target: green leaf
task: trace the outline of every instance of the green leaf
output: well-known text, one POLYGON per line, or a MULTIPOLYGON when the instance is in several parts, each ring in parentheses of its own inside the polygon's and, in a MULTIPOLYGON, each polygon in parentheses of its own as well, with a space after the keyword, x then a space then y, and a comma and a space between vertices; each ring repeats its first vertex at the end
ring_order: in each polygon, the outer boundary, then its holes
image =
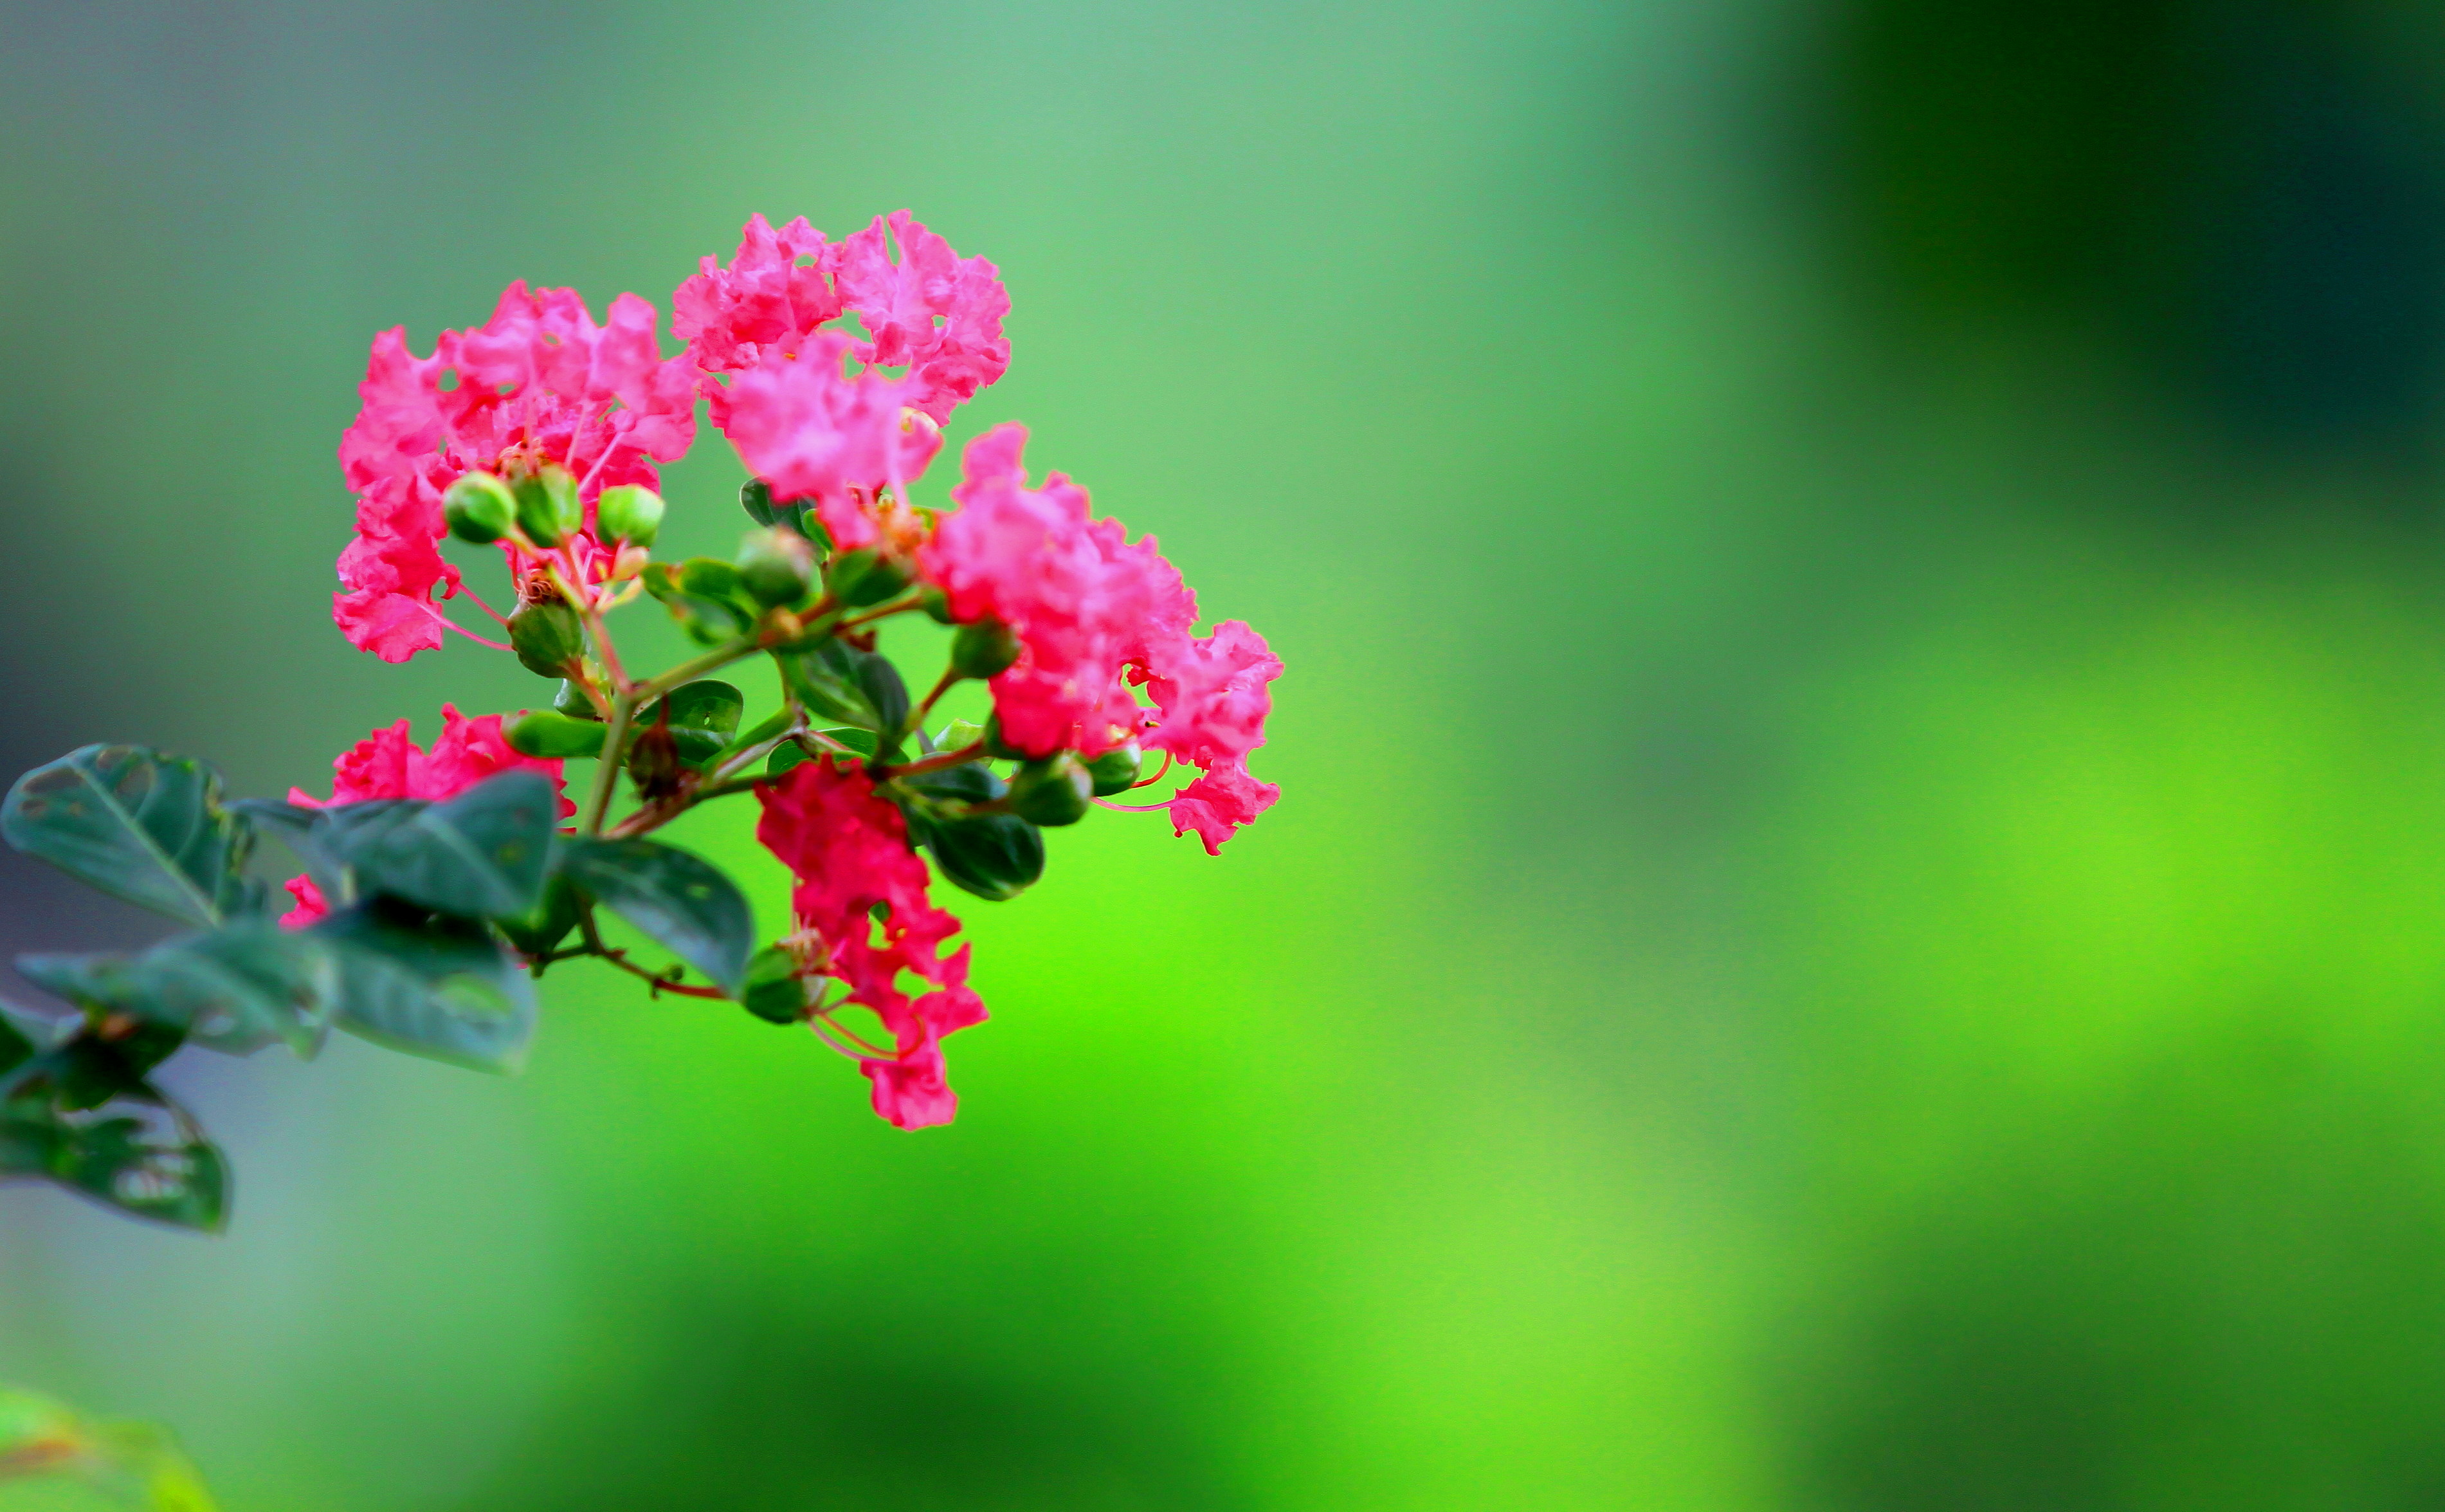
POLYGON ((329 951, 316 939, 255 919, 215 932, 178 937, 136 957, 40 955, 20 956, 16 963, 21 973, 46 989, 87 1008, 122 1014, 177 1031, 214 1050, 245 1055, 278 1040, 305 1058, 315 1055, 327 1034, 337 997, 337 975, 329 951))
POLYGON ((0 1085, 0 1171, 41 1175, 130 1214, 194 1228, 216 1230, 225 1223, 228 1182, 226 1161, 167 1096, 141 1077, 140 1069, 156 1058, 153 1046, 134 1049, 81 1034, 18 1066, 0 1085))
POLYGON ((564 842, 563 872, 572 884, 734 996, 738 995, 756 939, 752 911, 743 894, 722 871, 690 853, 649 840, 580 837, 564 842))
POLYGON ((534 1030, 535 1005, 532 981, 487 927, 476 922, 379 898, 329 915, 306 931, 336 946, 341 1027, 394 1048, 481 1070, 509 1071, 520 1064, 534 1030))
POLYGON ((798 700, 815 716, 885 735, 887 743, 895 743, 907 719, 909 700, 905 683, 889 660, 876 653, 862 651, 836 639, 827 639, 809 650, 776 656, 785 681, 798 700))
POLYGON ((857 651, 830 637, 805 651, 775 655, 785 682, 797 700, 819 718, 873 731, 879 727, 878 714, 858 681, 857 651))
MULTIPOLYGON (((648 593, 663 603, 686 633, 700 644, 712 645, 734 640, 756 624, 755 607, 740 592, 736 599, 722 592, 699 591, 708 581, 719 586, 718 576, 710 578, 700 569, 691 576, 679 568, 658 564, 648 567, 639 577, 648 593)), ((707 562, 730 573, 729 588, 737 588, 736 570, 729 564, 707 558, 690 562, 707 562)))
POLYGON ((640 711, 636 719, 641 723, 656 723, 662 707, 667 707, 669 724, 675 729, 708 731, 727 737, 737 730, 744 706, 744 697, 737 686, 719 679, 700 679, 672 689, 664 698, 640 711))
POLYGON ((261 908, 262 887, 241 874, 253 839, 251 828, 223 802, 221 779, 211 766, 130 745, 90 745, 21 776, 0 804, 0 835, 20 851, 45 860, 114 895, 203 927, 261 908))
POLYGON ((954 817, 928 817, 911 810, 909 818, 912 836, 928 849, 945 879, 972 893, 992 901, 1008 901, 1039 879, 1045 862, 1042 837, 1035 826, 1009 814, 981 814, 954 817))
POLYGON ((547 884, 542 901, 532 914, 495 921, 497 926, 515 950, 531 958, 547 954, 562 942, 579 923, 579 899, 566 877, 558 874, 556 866, 554 874, 547 884))
POLYGON ((131 1097, 110 1105, 92 1120, 65 1123, 51 1154, 50 1174, 54 1180, 131 1214, 182 1226, 215 1232, 225 1226, 229 1185, 228 1164, 218 1148, 196 1134, 158 1092, 147 1098, 131 1097))
POLYGON ((455 798, 416 811, 400 823, 380 815, 378 833, 352 829, 342 849, 356 884, 353 896, 386 895, 439 911, 463 916, 501 918, 529 914, 540 904, 557 817, 557 801, 549 781, 540 773, 519 770, 497 774, 455 798))

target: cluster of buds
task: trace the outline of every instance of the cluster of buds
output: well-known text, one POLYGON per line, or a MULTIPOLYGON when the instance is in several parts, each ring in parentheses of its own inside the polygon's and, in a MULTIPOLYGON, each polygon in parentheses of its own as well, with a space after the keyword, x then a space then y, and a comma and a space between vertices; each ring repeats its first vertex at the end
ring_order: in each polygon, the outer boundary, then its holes
MULTIPOLYGON (((604 943, 591 910, 621 907, 621 884, 603 869, 553 879, 529 915, 489 922, 532 973, 570 956, 600 957, 666 991, 734 999, 765 1019, 807 1026, 861 1064, 881 1114, 907 1128, 950 1118, 940 1040, 982 1017, 956 920, 930 900, 932 874, 987 900, 1015 897, 1043 871, 1043 831, 1078 823, 1097 808, 1163 814, 1212 852, 1278 794, 1249 773, 1280 664, 1254 630, 1231 621, 1198 635, 1196 600, 1149 537, 1132 541, 1060 473, 1029 483, 1022 428, 1002 424, 970 442, 945 504, 920 502, 949 414, 1005 371, 1007 295, 992 262, 962 256, 902 211, 835 243, 798 219, 777 229, 754 216, 728 263, 708 255, 672 296, 676 354, 662 351, 653 307, 624 294, 600 326, 573 291, 511 286, 487 325, 445 334, 419 358, 396 329, 378 338, 341 459, 357 502, 358 536, 341 555, 334 618, 354 644, 396 663, 464 635, 558 682, 549 707, 451 722, 431 754, 384 730, 339 759, 331 796, 291 795, 297 809, 407 799, 445 801, 512 768, 539 772, 560 792, 568 760, 596 762, 584 804, 561 799, 571 838, 638 843, 682 812, 729 794, 757 798, 759 837, 793 873, 793 927, 701 985, 604 943), (740 499, 751 527, 734 558, 653 556, 664 511, 658 470, 692 444, 700 401, 752 475, 740 499), (702 648, 682 665, 646 677, 622 663, 610 615, 650 597, 702 648), (898 616, 923 616, 952 628, 947 666, 915 698, 879 639, 898 616), (444 535, 502 550, 511 584, 505 610, 484 601, 439 551, 444 535), (713 674, 754 660, 773 667, 773 712, 751 724, 746 692, 713 674), (968 680, 990 689, 983 723, 934 718, 943 695, 968 680), (447 610, 461 599, 492 619, 499 638, 460 625, 447 610), (1178 770, 1189 780, 1155 802, 1119 802, 1178 770)), ((297 878, 288 925, 313 927, 330 909, 312 877, 297 878)))

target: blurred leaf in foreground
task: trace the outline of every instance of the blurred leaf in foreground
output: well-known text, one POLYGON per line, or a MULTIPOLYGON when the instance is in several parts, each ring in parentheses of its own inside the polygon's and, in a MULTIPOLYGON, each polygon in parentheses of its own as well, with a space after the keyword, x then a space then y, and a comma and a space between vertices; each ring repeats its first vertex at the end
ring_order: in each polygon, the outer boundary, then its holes
POLYGON ((88 1421, 55 1400, 0 1387, 0 1495, 10 1486, 40 1480, 83 1483, 117 1504, 163 1512, 214 1512, 215 1505, 196 1473, 165 1429, 147 1424, 88 1421))

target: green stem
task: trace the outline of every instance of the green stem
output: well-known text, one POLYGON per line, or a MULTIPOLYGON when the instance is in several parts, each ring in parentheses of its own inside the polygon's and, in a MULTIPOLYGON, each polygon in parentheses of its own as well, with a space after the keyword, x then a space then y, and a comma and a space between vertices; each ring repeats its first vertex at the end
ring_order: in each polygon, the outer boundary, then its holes
POLYGON ((584 816, 583 832, 589 835, 600 833, 618 781, 619 771, 624 763, 625 738, 634 706, 634 695, 622 692, 614 697, 606 733, 603 750, 584 816))

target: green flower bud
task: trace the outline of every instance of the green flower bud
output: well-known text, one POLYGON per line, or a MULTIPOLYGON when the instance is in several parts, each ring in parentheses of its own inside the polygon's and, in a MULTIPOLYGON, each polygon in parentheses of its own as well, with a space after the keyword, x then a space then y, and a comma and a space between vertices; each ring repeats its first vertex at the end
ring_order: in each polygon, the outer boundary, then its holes
POLYGON ((1088 771, 1066 752, 1055 756, 1025 762, 1012 779, 1008 800, 1008 812, 1039 827, 1056 827, 1075 823, 1087 813, 1093 785, 1088 771))
POLYGON ((526 605, 509 618, 510 642, 522 664, 541 676, 564 678, 570 663, 582 656, 585 644, 582 622, 574 611, 563 603, 526 605))
POLYGON ((1099 797, 1111 796, 1130 790, 1139 779, 1142 768, 1142 754, 1134 742, 1118 747, 1086 763, 1093 795, 1099 797))
POLYGON ((450 532, 461 540, 477 545, 490 544, 507 534, 515 523, 515 502, 511 491, 498 477, 479 470, 460 476, 443 495, 444 518, 450 532))
POLYGON ((600 757, 607 727, 598 721, 571 718, 560 713, 547 710, 528 713, 508 728, 505 738, 513 750, 529 756, 549 759, 600 757))
POLYGON ((795 532, 777 529, 768 529, 748 532, 736 562, 742 587, 756 602, 769 608, 786 607, 802 602, 812 589, 814 572, 813 555, 810 544, 795 532))
POLYGON ((988 618, 961 625, 953 638, 949 658, 951 666, 964 678, 988 679, 1008 668, 1017 658, 1022 647, 1015 631, 999 621, 988 618))
POLYGON ((753 1015, 775 1024, 789 1025, 805 1021, 812 1006, 805 980, 798 975, 798 961, 780 946, 768 946, 756 953, 747 964, 740 1002, 753 1015))
POLYGON ((575 719, 601 721, 602 715, 581 686, 576 682, 564 679, 553 699, 552 710, 575 719))
POLYGON ((903 591, 909 580, 904 565, 881 556, 869 549, 859 549, 833 558, 827 575, 828 588, 835 599, 844 606, 857 607, 878 604, 903 591))
POLYGON ((598 533, 605 541, 625 541, 642 548, 653 545, 664 513, 664 502, 655 491, 635 485, 618 485, 602 490, 596 503, 598 533))
POLYGON ((751 477, 740 488, 740 502, 745 512, 759 527, 770 527, 775 523, 776 514, 770 485, 763 479, 751 477))
POLYGON ((947 626, 954 623, 946 596, 941 588, 932 585, 927 585, 921 589, 920 606, 924 612, 936 623, 947 626))
POLYGON ((535 475, 518 479, 513 486, 516 521, 523 534, 538 548, 551 549, 583 529, 583 512, 574 479, 564 468, 548 464, 535 475))

